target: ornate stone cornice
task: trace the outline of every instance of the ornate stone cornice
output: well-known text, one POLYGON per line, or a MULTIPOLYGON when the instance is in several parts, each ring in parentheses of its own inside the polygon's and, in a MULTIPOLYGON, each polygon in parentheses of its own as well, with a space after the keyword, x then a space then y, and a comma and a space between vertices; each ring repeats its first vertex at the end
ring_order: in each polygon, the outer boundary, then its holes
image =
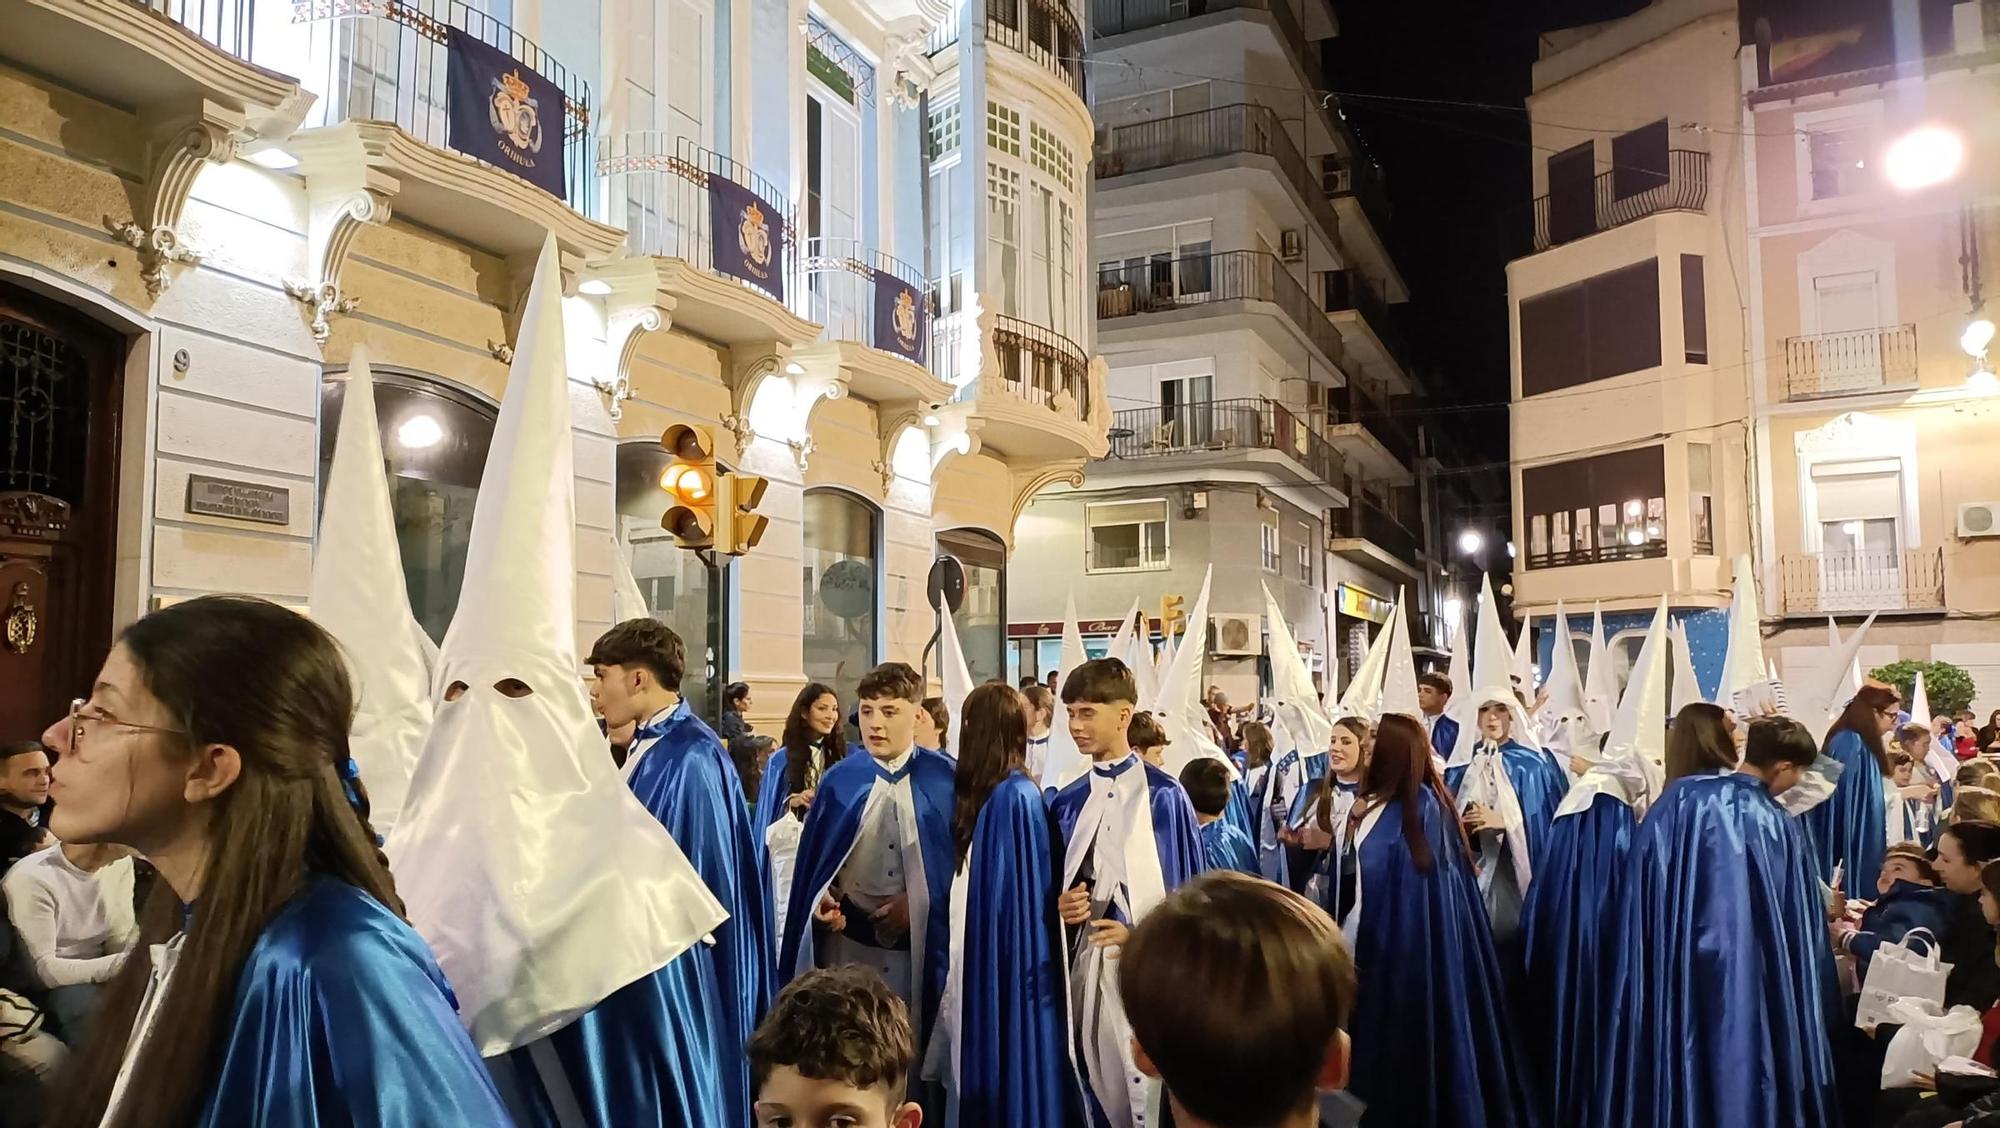
POLYGON ((1026 507, 1037 493, 1048 486, 1060 483, 1079 489, 1085 482, 1085 460, 1078 459, 1013 471, 1014 495, 1012 499, 1009 530, 1017 525, 1026 507))
POLYGON ((607 412, 614 423, 622 418, 622 401, 630 396, 631 388, 630 378, 631 366, 642 337, 649 332, 663 331, 671 325, 671 312, 657 305, 647 305, 613 312, 607 321, 607 351, 615 358, 613 371, 609 378, 594 381, 596 386, 607 398, 607 412))
POLYGON ((238 136, 245 126, 244 114, 205 101, 190 113, 156 116, 148 133, 149 166, 135 203, 133 218, 122 220, 106 214, 103 222, 107 231, 136 251, 142 278, 150 296, 157 298, 171 284, 168 265, 198 263, 202 256, 186 244, 179 229, 187 201, 200 170, 207 163, 227 163, 235 158, 238 136))
POLYGON ((341 277, 355 238, 364 225, 386 223, 392 213, 391 199, 401 186, 392 178, 363 170, 358 181, 308 183, 308 262, 314 277, 284 282, 286 292, 306 306, 310 316, 310 330, 315 340, 324 343, 330 332, 330 318, 354 311, 360 299, 344 294, 341 277))

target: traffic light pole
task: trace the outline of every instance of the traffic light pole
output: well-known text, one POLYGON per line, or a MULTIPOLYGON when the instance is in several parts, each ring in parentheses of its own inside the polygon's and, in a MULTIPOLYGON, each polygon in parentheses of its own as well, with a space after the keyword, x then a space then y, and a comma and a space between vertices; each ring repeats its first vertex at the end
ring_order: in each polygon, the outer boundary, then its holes
POLYGON ((733 651, 729 627, 725 614, 728 603, 728 588, 733 572, 731 556, 704 550, 697 554, 709 570, 708 599, 707 611, 711 636, 714 640, 713 655, 707 674, 711 711, 710 724, 719 726, 727 706, 724 696, 733 663, 733 651))

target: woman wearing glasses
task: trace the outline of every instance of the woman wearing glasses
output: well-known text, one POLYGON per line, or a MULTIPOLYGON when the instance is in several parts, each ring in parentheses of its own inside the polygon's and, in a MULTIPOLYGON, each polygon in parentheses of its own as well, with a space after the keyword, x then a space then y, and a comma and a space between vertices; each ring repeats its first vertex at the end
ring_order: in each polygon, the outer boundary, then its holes
POLYGON ((355 701, 342 656, 321 627, 261 599, 207 596, 157 612, 128 627, 108 657, 89 697, 44 735, 57 751, 55 833, 66 842, 129 845, 153 863, 161 879, 144 911, 139 950, 110 984, 91 1034, 55 1087, 51 1125, 74 1128, 204 1125, 492 1125, 509 1123, 430 952, 404 918, 346 751, 355 701))
POLYGON ((1833 885, 1835 866, 1841 867, 1843 889, 1872 889, 1881 868, 1887 843, 1885 796, 1892 770, 1884 740, 1897 724, 1898 697, 1893 689, 1872 685, 1862 687, 1824 736, 1823 753, 1840 763, 1843 769, 1831 797, 1801 816, 1812 839, 1813 854, 1820 880, 1833 885))

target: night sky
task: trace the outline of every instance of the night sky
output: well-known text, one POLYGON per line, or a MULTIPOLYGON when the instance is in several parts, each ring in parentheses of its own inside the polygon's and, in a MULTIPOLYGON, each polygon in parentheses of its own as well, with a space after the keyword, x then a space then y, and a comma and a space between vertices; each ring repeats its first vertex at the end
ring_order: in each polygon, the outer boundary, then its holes
MULTIPOLYGON (((1328 78, 1340 94, 1350 126, 1386 174, 1394 219, 1392 245, 1412 294, 1403 325, 1430 396, 1426 420, 1443 444, 1454 440, 1465 449, 1448 463, 1504 463, 1508 453, 1506 407, 1475 410, 1472 405, 1504 404, 1508 397, 1508 346, 1505 263, 1527 247, 1531 210, 1531 151, 1524 104, 1540 31, 1619 16, 1643 6, 1642 0, 1431 0, 1333 0, 1340 22, 1339 35, 1328 43, 1328 78)), ((1505 503, 1506 474, 1498 469, 1466 480, 1487 504, 1505 503)))

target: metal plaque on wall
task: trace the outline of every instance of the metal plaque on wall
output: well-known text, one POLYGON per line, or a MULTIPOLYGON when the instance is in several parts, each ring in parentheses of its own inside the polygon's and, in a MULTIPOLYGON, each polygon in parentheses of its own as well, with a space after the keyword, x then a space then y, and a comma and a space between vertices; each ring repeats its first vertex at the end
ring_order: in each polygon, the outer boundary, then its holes
POLYGON ((290 520, 290 492, 288 488, 194 474, 189 476, 186 510, 191 514, 228 518, 288 527, 290 520))

